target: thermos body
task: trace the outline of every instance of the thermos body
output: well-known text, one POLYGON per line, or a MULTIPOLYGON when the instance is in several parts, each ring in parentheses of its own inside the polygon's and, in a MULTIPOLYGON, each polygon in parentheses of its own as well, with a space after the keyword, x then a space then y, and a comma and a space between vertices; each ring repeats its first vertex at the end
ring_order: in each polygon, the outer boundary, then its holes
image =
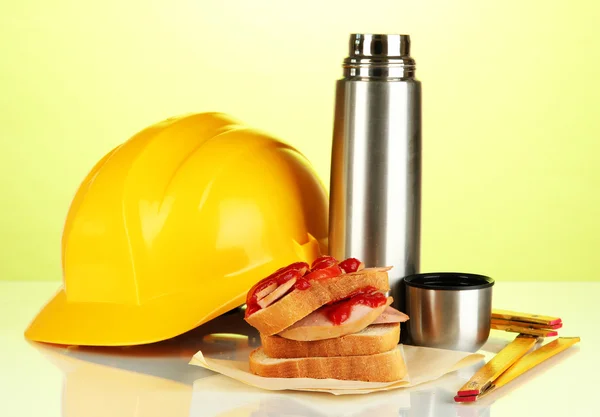
POLYGON ((394 266, 389 272, 391 294, 394 299, 393 307, 403 311, 402 277, 419 272, 420 256, 421 171, 421 83, 414 78, 414 62, 409 55, 409 40, 407 35, 351 35, 350 54, 344 65, 345 77, 337 81, 330 189, 329 253, 339 259, 354 257, 364 262, 366 266, 394 266))

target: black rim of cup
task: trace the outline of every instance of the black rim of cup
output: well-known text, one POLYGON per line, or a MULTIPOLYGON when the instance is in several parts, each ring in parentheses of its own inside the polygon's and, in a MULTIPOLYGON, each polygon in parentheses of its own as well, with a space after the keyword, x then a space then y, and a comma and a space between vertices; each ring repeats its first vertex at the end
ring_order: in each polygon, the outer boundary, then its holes
POLYGON ((407 286, 424 289, 437 290, 474 290, 488 288, 494 285, 494 279, 488 276, 470 273, 448 272, 434 272, 432 273, 424 273, 416 274, 404 277, 404 281, 407 286))

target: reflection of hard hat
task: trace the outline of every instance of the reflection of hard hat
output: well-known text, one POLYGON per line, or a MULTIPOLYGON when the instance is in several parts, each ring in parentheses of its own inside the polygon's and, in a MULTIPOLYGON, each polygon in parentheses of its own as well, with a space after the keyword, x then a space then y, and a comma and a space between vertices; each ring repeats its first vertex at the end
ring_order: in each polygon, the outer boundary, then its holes
POLYGON ((143 358, 120 357, 116 355, 105 355, 118 362, 136 363, 137 369, 133 370, 120 368, 109 364, 100 364, 75 357, 68 352, 44 348, 39 351, 48 360, 62 371, 63 375, 61 409, 63 417, 99 416, 122 417, 142 417, 164 415, 172 417, 189 417, 191 402, 193 398, 193 388, 188 384, 165 377, 145 373, 149 363, 148 357, 143 358))
POLYGON ((323 252, 327 231, 327 194, 307 159, 290 146, 263 133, 244 126, 224 114, 202 113, 168 119, 143 130, 105 156, 86 177, 73 199, 64 228, 62 242, 63 287, 38 315, 25 332, 27 339, 62 344, 87 345, 130 345, 154 342, 178 335, 244 303, 246 292, 257 281, 283 265, 298 261, 310 262, 323 252))

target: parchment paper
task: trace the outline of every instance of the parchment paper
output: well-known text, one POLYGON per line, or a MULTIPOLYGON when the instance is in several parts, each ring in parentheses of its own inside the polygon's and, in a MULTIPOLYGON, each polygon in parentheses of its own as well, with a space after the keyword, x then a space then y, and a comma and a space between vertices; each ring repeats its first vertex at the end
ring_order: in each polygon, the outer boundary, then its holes
POLYGON ((399 345, 396 349, 400 349, 405 361, 408 373, 404 379, 393 382, 371 382, 349 381, 329 379, 293 378, 267 378, 254 375, 249 371, 248 356, 252 349, 246 347, 235 356, 239 358, 246 358, 246 360, 224 360, 205 357, 200 350, 191 359, 190 364, 205 368, 229 377, 251 386, 273 391, 290 390, 320 392, 327 392, 335 395, 356 394, 364 394, 372 392, 404 388, 417 385, 437 379, 446 374, 476 363, 484 358, 482 354, 403 345, 399 345))

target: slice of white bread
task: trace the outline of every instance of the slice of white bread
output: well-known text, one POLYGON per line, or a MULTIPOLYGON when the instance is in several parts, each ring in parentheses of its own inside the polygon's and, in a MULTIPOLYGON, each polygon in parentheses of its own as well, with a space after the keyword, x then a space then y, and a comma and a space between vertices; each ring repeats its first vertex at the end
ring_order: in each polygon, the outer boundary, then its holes
POLYGON ((407 373, 404 361, 399 349, 395 348, 388 351, 372 355, 323 357, 294 358, 280 359, 267 356, 262 347, 251 352, 249 359, 250 371, 258 376, 277 378, 305 378, 349 380, 375 382, 389 382, 401 380, 407 373))
POLYGON ((286 339, 277 335, 272 336, 260 335, 262 348, 268 357, 275 358, 291 358, 314 357, 345 356, 371 355, 388 351, 396 347, 400 338, 400 323, 395 323, 370 325, 359 332, 333 339, 310 341, 299 341, 286 339))
POLYGON ((389 284, 387 271, 390 268, 369 268, 354 273, 341 275, 337 277, 311 281, 311 287, 305 290, 295 289, 274 303, 263 309, 257 311, 244 319, 261 333, 269 336, 277 334, 327 303, 344 298, 354 291, 370 286, 383 292, 389 291, 389 284))

